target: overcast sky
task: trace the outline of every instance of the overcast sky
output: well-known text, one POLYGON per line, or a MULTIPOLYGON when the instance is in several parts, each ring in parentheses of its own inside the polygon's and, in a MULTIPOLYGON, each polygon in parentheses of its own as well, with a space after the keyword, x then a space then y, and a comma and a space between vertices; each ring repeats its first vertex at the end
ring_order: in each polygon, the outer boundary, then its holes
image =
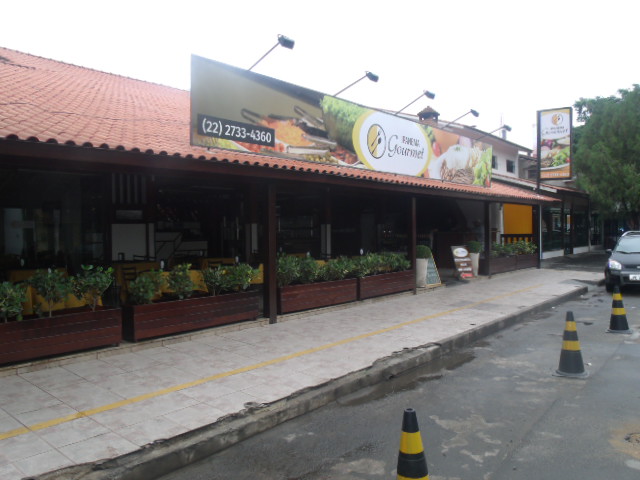
POLYGON ((248 68, 276 43, 278 33, 296 40, 293 51, 278 47, 253 70, 260 73, 332 95, 370 71, 381 77, 377 84, 365 79, 341 94, 342 98, 375 108, 399 110, 427 90, 437 94, 433 101, 423 97, 404 111, 415 114, 429 105, 438 111, 442 120, 452 120, 473 108, 481 113, 478 118, 468 115, 459 121, 490 132, 504 123, 511 126, 510 140, 528 148, 534 148, 536 110, 570 106, 579 98, 616 95, 619 89, 627 89, 640 82, 640 64, 637 60, 640 4, 637 0, 456 0, 397 0, 393 1, 328 0, 309 3, 303 0, 213 0, 147 1, 34 0, 5 2, 1 9, 0 45, 43 57, 188 90, 190 86, 190 55, 194 54, 244 68, 248 68))

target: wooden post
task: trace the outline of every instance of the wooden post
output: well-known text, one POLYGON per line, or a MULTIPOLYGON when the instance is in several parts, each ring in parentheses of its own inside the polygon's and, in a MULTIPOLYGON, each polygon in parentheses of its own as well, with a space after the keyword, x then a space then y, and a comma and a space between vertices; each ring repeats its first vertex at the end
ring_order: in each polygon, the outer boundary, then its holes
POLYGON ((269 318, 269 324, 277 323, 277 284, 276 275, 277 247, 276 243, 277 239, 276 196, 277 187, 273 184, 269 184, 267 188, 266 199, 267 210, 266 215, 265 257, 264 272, 265 276, 264 281, 264 315, 269 318))

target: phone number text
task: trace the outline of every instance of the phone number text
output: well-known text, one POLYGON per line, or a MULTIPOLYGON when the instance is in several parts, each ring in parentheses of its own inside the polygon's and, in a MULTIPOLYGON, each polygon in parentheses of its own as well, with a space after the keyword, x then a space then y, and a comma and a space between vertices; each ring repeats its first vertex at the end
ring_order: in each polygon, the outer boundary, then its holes
POLYGON ((273 129, 226 119, 222 119, 202 114, 198 114, 198 134, 213 137, 232 140, 273 147, 275 144, 275 132, 273 129))

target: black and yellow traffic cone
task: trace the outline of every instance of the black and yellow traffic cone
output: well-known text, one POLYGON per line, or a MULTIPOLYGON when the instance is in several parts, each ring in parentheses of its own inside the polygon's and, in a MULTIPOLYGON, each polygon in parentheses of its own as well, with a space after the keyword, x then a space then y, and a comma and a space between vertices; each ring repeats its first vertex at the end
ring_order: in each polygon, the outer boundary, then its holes
POLYGON ((404 412, 400 445, 397 468, 397 480, 422 479, 428 480, 429 479, 427 466, 415 410, 411 408, 407 408, 404 412))
POLYGON ((570 310, 566 315, 566 324, 563 336, 563 341, 560 359, 559 366, 554 375, 559 376, 563 376, 577 378, 584 378, 588 376, 588 372, 585 371, 578 338, 576 324, 573 317, 573 314, 570 310))
POLYGON ((615 333, 632 333, 629 328, 626 316, 626 312, 623 304, 622 297, 619 286, 616 285, 613 292, 612 309, 609 328, 606 332, 615 333))

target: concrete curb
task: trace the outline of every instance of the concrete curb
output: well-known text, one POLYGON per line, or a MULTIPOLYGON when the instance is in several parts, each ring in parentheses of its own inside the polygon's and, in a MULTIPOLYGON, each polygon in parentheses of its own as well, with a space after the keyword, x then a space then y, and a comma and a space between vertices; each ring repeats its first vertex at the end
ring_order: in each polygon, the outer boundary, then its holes
POLYGON ((146 480, 158 477, 189 465, 286 421, 326 405, 344 396, 393 378, 453 351, 465 347, 482 338, 526 320, 532 315, 579 297, 588 292, 588 287, 584 286, 567 293, 497 319, 492 322, 447 338, 440 342, 401 351, 388 357, 379 359, 370 366, 317 386, 307 388, 294 393, 288 397, 271 403, 252 406, 236 414, 227 416, 214 423, 169 439, 154 442, 128 454, 113 459, 73 466, 27 479, 29 480, 146 480))

